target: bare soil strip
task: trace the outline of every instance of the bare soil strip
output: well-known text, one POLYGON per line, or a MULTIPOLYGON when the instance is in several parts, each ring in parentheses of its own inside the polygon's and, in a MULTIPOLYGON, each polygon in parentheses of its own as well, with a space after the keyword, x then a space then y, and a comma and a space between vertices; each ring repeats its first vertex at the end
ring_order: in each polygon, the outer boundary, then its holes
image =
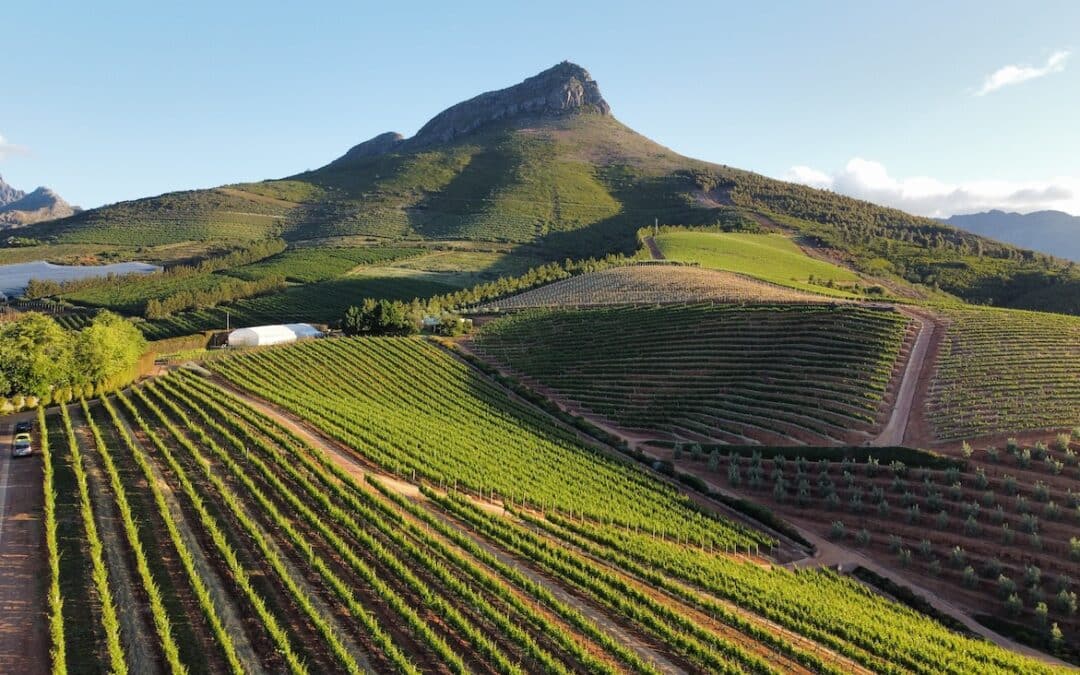
POLYGON ((645 242, 650 252, 652 259, 657 260, 665 260, 666 258, 662 251, 656 243, 653 237, 650 236, 645 238, 645 242))
POLYGON ((902 445, 906 435, 912 409, 919 389, 918 384, 934 333, 938 326, 929 313, 920 313, 916 315, 906 312, 919 322, 919 333, 905 365, 902 380, 898 389, 888 422, 879 435, 867 444, 878 447, 902 445))

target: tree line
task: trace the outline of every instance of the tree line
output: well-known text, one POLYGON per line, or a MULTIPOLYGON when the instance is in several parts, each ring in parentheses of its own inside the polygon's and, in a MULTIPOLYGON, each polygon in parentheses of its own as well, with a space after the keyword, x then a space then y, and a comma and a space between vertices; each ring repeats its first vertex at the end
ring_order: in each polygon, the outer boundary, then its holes
MULTIPOLYGON (((167 267, 160 274, 171 280, 176 280, 215 272, 253 263, 285 251, 287 244, 281 239, 269 239, 256 242, 246 247, 233 250, 225 255, 210 257, 193 264, 180 264, 167 267)), ((112 287, 118 283, 137 283, 149 276, 143 273, 132 273, 120 275, 111 274, 103 277, 94 277, 69 280, 61 282, 47 279, 30 279, 24 295, 29 299, 38 299, 91 289, 112 287)))
POLYGON ((272 275, 249 281, 225 277, 211 288, 194 290, 180 290, 161 298, 152 298, 147 301, 143 313, 144 317, 149 320, 166 318, 176 312, 189 309, 212 307, 218 304, 283 290, 286 285, 284 275, 272 275))
POLYGON ((434 318, 436 322, 432 327, 434 332, 447 335, 458 334, 464 327, 457 312, 468 306, 482 303, 587 272, 593 272, 612 267, 637 263, 634 259, 615 254, 609 254, 603 258, 574 261, 568 258, 562 263, 554 262, 533 268, 518 277, 505 277, 451 293, 433 297, 425 301, 415 299, 409 303, 371 298, 364 298, 359 305, 349 306, 339 323, 345 335, 409 335, 419 332, 426 317, 434 318))
POLYGON ((139 330, 129 321, 111 312, 103 311, 98 314, 89 325, 77 332, 64 330, 52 317, 36 312, 29 312, 12 321, 0 324, 0 396, 6 398, 32 396, 43 402, 69 400, 73 392, 92 393, 96 389, 110 389, 127 383, 137 375, 138 365, 146 350, 147 343, 139 330))

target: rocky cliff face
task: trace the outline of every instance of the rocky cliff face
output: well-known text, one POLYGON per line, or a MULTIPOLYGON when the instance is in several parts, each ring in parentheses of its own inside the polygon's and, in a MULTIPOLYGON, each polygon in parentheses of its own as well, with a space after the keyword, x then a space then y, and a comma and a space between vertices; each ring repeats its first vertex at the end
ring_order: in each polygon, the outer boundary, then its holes
POLYGON ((605 115, 610 114, 610 107, 600 94, 598 85, 584 68, 569 62, 563 62, 512 87, 485 93, 451 107, 431 119, 409 142, 414 144, 443 143, 469 133, 489 123, 524 116, 555 116, 582 110, 591 110, 605 115))
POLYGON ((367 157, 379 155, 389 152, 403 141, 404 137, 400 134, 395 132, 386 132, 355 146, 339 159, 334 161, 331 166, 348 163, 367 157))
POLYGON ((51 189, 44 187, 39 187, 34 191, 8 203, 0 205, 0 228, 18 227, 34 223, 70 216, 81 209, 70 205, 51 189))
POLYGON ((600 93, 598 84, 583 67, 569 62, 563 62, 555 66, 508 88, 484 93, 449 108, 432 118, 413 137, 406 139, 394 132, 384 133, 354 147, 330 166, 344 164, 365 157, 383 154, 392 150, 411 150, 448 142, 478 130, 489 124, 519 118, 543 118, 588 111, 603 115, 611 115, 610 107, 600 93))
POLYGON ((4 181, 2 177, 0 177, 0 207, 2 207, 18 200, 26 196, 26 193, 11 186, 4 181))

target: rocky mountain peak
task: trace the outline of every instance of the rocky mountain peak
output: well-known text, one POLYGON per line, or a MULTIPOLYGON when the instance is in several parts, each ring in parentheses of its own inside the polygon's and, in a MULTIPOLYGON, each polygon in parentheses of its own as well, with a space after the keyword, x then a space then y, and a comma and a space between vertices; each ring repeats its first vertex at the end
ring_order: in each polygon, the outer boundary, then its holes
POLYGON ((0 229, 23 226, 29 224, 69 216, 81 210, 69 204, 50 188, 40 187, 29 193, 25 193, 8 186, 0 179, 0 229), (5 187, 20 196, 4 203, 2 196, 5 187))
POLYGON ((601 95, 598 84, 584 68, 568 61, 564 61, 515 85, 499 90, 484 93, 444 110, 429 121, 413 137, 406 139, 396 132, 386 132, 355 146, 330 165, 343 165, 362 158, 380 155, 395 150, 410 150, 452 141, 492 123, 519 118, 547 118, 586 111, 604 115, 611 115, 610 107, 601 95))
POLYGON ((0 207, 18 200, 26 196, 26 193, 13 187, 5 182, 0 175, 0 207))
POLYGON ((473 131, 489 123, 524 116, 537 117, 556 116, 588 109, 603 115, 610 115, 610 107, 600 93, 598 84, 583 67, 564 61, 516 85, 503 89, 484 93, 449 108, 431 119, 410 141, 417 144, 447 142, 473 131))

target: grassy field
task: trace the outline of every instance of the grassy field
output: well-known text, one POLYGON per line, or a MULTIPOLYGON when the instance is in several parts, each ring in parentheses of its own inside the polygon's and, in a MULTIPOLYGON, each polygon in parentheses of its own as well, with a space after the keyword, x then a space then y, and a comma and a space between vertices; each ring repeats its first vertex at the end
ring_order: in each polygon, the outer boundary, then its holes
POLYGON ((366 277, 409 278, 439 283, 464 288, 500 278, 517 276, 542 263, 543 259, 528 254, 481 251, 439 250, 393 262, 387 265, 369 265, 352 270, 353 276, 366 277))
POLYGON ((226 271, 231 276, 250 280, 275 275, 283 276, 287 281, 297 283, 312 283, 340 277, 360 266, 372 266, 423 254, 423 249, 395 247, 320 248, 292 248, 268 259, 226 271))
POLYGON ((695 231, 664 231, 653 239, 665 258, 675 261, 698 263, 708 268, 738 272, 790 287, 822 294, 851 297, 843 288, 861 280, 853 271, 808 256, 788 237, 778 234, 726 233, 695 231), (837 288, 824 285, 831 281, 837 288), (812 277, 816 283, 808 283, 812 277))

